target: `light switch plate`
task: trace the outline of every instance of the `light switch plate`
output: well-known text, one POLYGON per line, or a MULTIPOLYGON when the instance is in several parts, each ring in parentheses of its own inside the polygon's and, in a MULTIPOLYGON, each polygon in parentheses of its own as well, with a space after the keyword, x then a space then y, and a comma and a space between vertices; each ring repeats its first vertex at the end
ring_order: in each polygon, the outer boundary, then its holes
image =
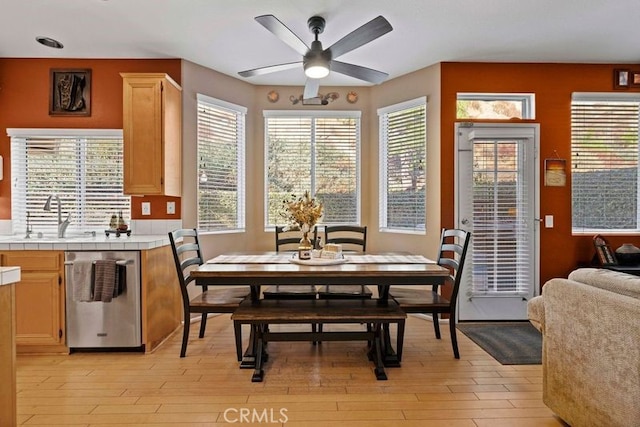
POLYGON ((173 201, 168 201, 167 204, 167 211, 166 209, 167 214, 175 214, 175 202, 173 201))
POLYGON ((548 228, 553 228, 554 226, 554 219, 553 215, 545 215, 545 227, 548 228))
POLYGON ((151 215, 151 211, 150 202, 143 202, 141 203, 142 215, 151 215))

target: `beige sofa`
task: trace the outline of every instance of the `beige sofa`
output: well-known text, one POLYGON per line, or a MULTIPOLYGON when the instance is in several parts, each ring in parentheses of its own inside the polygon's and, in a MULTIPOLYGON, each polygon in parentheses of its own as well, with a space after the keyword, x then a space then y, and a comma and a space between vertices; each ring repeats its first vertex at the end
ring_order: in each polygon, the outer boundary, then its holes
POLYGON ((572 427, 593 426, 614 427, 619 426, 640 427, 640 277, 601 269, 584 268, 572 272, 568 279, 556 278, 550 280, 543 286, 542 295, 534 298, 528 303, 528 315, 531 323, 543 333, 543 401, 555 413, 572 427))

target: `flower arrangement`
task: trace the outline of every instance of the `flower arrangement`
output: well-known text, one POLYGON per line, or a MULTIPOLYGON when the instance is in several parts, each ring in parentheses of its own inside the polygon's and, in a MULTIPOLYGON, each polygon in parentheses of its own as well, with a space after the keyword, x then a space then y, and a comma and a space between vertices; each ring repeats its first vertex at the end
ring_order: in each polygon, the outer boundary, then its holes
POLYGON ((297 197, 292 193, 290 197, 283 200, 283 206, 286 210, 280 214, 289 224, 286 229, 293 229, 298 228, 304 233, 309 232, 312 227, 318 222, 322 215, 323 206, 322 203, 317 202, 315 198, 311 198, 309 192, 307 190, 302 197, 297 197))

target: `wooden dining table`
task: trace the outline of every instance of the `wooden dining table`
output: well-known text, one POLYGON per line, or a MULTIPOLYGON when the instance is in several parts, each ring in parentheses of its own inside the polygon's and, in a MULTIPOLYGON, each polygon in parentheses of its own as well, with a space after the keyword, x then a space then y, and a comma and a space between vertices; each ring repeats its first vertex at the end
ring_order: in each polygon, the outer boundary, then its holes
MULTIPOLYGON (((251 289, 251 301, 257 303, 260 299, 260 287, 266 285, 278 285, 282 286, 307 284, 312 285, 368 285, 378 289, 377 304, 396 304, 389 300, 389 288, 396 285, 409 286, 443 284, 450 273, 447 269, 422 256, 404 253, 379 253, 345 254, 343 260, 326 265, 316 265, 322 260, 310 261, 305 265, 295 259, 296 254, 288 252, 237 252, 220 255, 205 262, 190 273, 197 285, 218 286, 249 285, 251 289)), ((387 328, 385 342, 384 366, 399 366, 401 362, 392 348, 387 328)), ((241 363, 241 368, 251 368, 255 366, 255 342, 252 328, 249 346, 241 363)))

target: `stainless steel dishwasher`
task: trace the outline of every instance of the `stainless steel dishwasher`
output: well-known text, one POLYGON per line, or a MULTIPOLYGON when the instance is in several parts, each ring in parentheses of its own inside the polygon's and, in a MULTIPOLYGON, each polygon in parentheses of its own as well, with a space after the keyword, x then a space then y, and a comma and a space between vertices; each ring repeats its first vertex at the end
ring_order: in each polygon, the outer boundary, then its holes
MULTIPOLYGON (((75 349, 136 349, 143 350, 141 335, 141 304, 140 251, 107 251, 81 251, 65 253, 66 281, 66 330, 67 344, 71 351, 75 349), (82 277, 73 271, 74 263, 94 264, 99 260, 115 260, 117 266, 124 268, 126 277, 123 290, 109 302, 95 301, 88 301, 78 298, 78 293, 74 291, 74 278, 82 277)), ((92 273, 91 280, 95 278, 92 273)))

